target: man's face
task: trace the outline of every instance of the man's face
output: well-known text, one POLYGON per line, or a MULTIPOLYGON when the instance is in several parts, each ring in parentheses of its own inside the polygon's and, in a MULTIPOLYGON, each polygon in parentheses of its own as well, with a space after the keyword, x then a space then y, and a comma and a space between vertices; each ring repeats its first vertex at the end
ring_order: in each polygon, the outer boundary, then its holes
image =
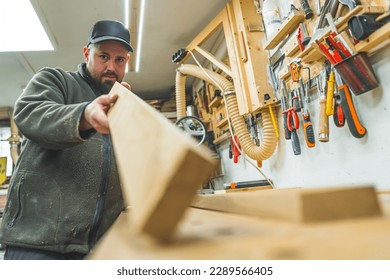
POLYGON ((108 92, 112 87, 115 82, 122 82, 125 73, 126 65, 130 56, 128 51, 122 43, 112 40, 108 41, 104 41, 97 45, 91 45, 87 48, 86 46, 84 49, 84 59, 86 63, 88 72, 96 82, 104 88, 108 92))

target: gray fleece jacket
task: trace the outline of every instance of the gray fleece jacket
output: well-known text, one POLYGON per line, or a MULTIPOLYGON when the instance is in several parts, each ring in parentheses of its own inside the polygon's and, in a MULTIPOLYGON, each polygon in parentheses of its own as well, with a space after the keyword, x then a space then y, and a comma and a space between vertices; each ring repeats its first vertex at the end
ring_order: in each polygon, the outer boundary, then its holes
POLYGON ((67 253, 73 252, 88 253, 98 240, 115 220, 124 207, 120 184, 110 136, 98 134, 93 129, 80 135, 79 122, 86 105, 102 93, 87 74, 83 62, 77 72, 66 72, 57 68, 44 68, 33 77, 16 103, 14 111, 16 124, 24 136, 21 153, 11 179, 7 202, 0 231, 0 242, 4 244, 67 253))

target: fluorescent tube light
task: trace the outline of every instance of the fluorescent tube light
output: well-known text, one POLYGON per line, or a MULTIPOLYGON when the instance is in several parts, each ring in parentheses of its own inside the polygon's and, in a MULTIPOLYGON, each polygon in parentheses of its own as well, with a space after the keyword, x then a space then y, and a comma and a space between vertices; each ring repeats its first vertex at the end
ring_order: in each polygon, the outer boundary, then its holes
MULTIPOLYGON (((124 23, 127 29, 129 26, 129 11, 130 13, 129 6, 129 1, 131 0, 124 0, 124 18, 125 23, 124 23)), ((127 73, 129 70, 129 63, 126 64, 125 72, 127 73)))
POLYGON ((131 0, 124 0, 124 23, 126 27, 129 27, 129 12, 130 12, 129 8, 130 4, 129 1, 131 0))
POLYGON ((142 43, 143 35, 144 20, 145 8, 145 0, 141 0, 140 15, 139 25, 138 36, 136 53, 135 72, 139 72, 140 64, 140 59, 142 43))
POLYGON ((0 0, 0 4, 2 12, 0 19, 0 35, 1 41, 0 48, 0 52, 38 51, 49 50, 55 50, 33 7, 29 0, 0 0))

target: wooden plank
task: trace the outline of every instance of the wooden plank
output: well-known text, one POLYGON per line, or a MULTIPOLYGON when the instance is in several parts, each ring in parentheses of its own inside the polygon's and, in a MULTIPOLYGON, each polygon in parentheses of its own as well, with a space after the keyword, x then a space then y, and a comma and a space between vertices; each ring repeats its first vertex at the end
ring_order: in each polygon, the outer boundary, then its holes
POLYGON ((280 70, 278 76, 280 80, 286 80, 290 78, 291 76, 289 69, 290 68, 285 67, 284 68, 280 70))
MULTIPOLYGON (((301 58, 301 61, 305 63, 308 63, 320 60, 322 58, 324 58, 324 56, 321 51, 317 48, 316 49, 316 45, 312 44, 312 48, 308 49, 308 53, 307 51, 304 56, 302 56, 298 55, 297 57, 301 58)), ((302 52, 301 54, 303 54, 302 52)), ((305 50, 306 52, 306 49, 305 50)))
POLYGON ((265 32, 251 32, 248 27, 252 26, 261 21, 261 17, 253 8, 253 1, 249 0, 242 0, 240 1, 233 1, 233 6, 235 18, 237 25, 238 41, 242 43, 247 58, 246 62, 241 63, 242 71, 246 71, 246 80, 248 91, 249 112, 252 113, 268 106, 274 104, 279 100, 276 97, 274 89, 268 79, 263 79, 268 76, 267 65, 268 64, 263 62, 269 60, 268 53, 263 47, 262 43, 265 37, 265 32))
POLYGON ((276 47, 285 37, 293 32, 298 26, 300 22, 304 21, 304 14, 300 11, 293 11, 283 23, 276 33, 276 34, 271 37, 263 46, 265 50, 270 50, 276 47))
POLYGON ((251 112, 250 97, 248 83, 248 74, 244 69, 243 62, 239 59, 239 55, 242 51, 240 49, 240 45, 238 42, 238 36, 239 32, 236 20, 235 19, 236 17, 232 2, 228 2, 226 8, 227 14, 223 22, 224 32, 227 48, 230 63, 233 74, 233 80, 236 93, 237 102, 239 109, 240 116, 251 112))
POLYGON ((154 260, 165 259, 172 260, 250 260, 290 259, 301 260, 352 260, 390 260, 390 234, 389 211, 385 217, 355 219, 322 223, 301 224, 284 222, 279 220, 265 219, 221 212, 190 208, 187 212, 177 231, 176 240, 168 245, 152 244, 146 240, 132 239, 129 232, 129 212, 124 212, 95 248, 92 254, 87 258, 98 260, 143 260, 147 259, 154 260))
POLYGON ((230 68, 209 52, 197 46, 196 45, 195 50, 206 58, 212 63, 216 66, 218 67, 227 74, 232 77, 232 72, 230 68))
POLYGON ((221 143, 226 140, 230 138, 231 136, 229 132, 222 134, 221 136, 217 137, 213 140, 213 144, 217 144, 216 145, 221 143))
POLYGON ((110 110, 108 114, 113 143, 125 200, 133 210, 130 220, 134 234, 146 234, 158 240, 166 240, 171 237, 185 210, 201 185, 211 175, 215 164, 207 149, 197 145, 196 141, 188 137, 160 113, 134 94, 129 91, 117 82, 110 92, 119 94, 118 100, 110 110))
POLYGON ((297 38, 296 36, 291 36, 291 37, 282 48, 283 52, 284 53, 286 57, 292 57, 300 50, 297 38))
POLYGON ((385 42, 389 45, 390 31, 390 22, 389 22, 383 26, 373 33, 367 38, 366 39, 361 41, 357 44, 355 46, 357 52, 369 52, 374 50, 374 48, 380 45, 385 42))
POLYGON ((198 208, 242 214, 258 216, 262 217, 283 219, 295 222, 314 222, 359 217, 380 215, 381 213, 374 187, 353 187, 349 188, 341 188, 279 189, 265 190, 256 192, 203 195, 198 195, 191 205, 198 208))
MULTIPOLYGON (((200 46, 212 36, 222 25, 223 20, 226 16, 226 9, 224 9, 198 34, 195 38, 194 38, 186 48, 187 50, 194 51, 197 46, 200 46)), ((188 54, 183 58, 182 62, 186 61, 186 60, 192 55, 188 54)))

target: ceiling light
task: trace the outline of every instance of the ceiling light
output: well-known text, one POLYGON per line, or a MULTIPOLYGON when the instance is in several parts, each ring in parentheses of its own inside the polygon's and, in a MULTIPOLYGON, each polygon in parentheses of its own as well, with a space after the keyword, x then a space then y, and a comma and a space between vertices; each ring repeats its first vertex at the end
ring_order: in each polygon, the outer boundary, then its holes
POLYGON ((126 71, 132 71, 139 72, 140 66, 141 55, 143 34, 144 21, 145 9, 145 0, 124 0, 125 18, 124 16, 126 26, 128 27, 131 35, 131 44, 134 48, 135 59, 130 59, 126 71))
POLYGON ((140 64, 140 59, 142 43, 143 33, 144 22, 145 6, 145 0, 141 0, 140 16, 139 25, 138 36, 137 45, 137 49, 135 67, 135 72, 139 72, 140 64))
POLYGON ((0 48, 0 52, 38 51, 47 50, 55 50, 32 5, 29 0, 15 0, 11 1, 7 0, 0 0, 0 5, 2 12, 0 19, 0 35, 1 41, 0 48))
MULTIPOLYGON (((129 25, 129 1, 131 0, 124 0, 124 11, 125 25, 128 29, 129 25)), ((126 66, 125 72, 127 73, 129 70, 129 63, 127 63, 126 66)))

